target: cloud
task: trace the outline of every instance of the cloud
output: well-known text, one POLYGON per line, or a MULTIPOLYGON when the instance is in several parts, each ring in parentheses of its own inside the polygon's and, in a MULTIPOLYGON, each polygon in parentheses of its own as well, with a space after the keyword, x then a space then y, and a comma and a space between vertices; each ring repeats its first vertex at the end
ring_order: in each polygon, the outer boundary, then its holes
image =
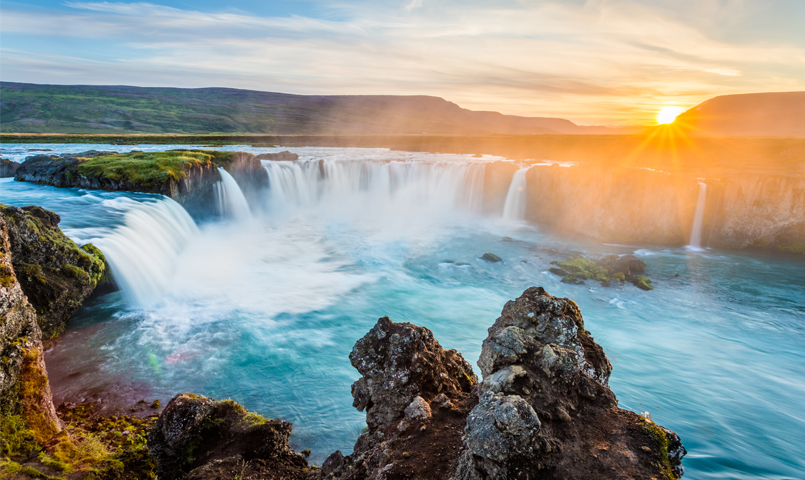
MULTIPOLYGON (((203 12, 147 3, 68 2, 68 10, 48 11, 4 7, 2 26, 4 47, 24 53, 2 54, 3 79, 20 81, 188 86, 225 86, 317 94, 426 94, 442 96, 467 108, 499 110, 511 114, 560 116, 584 123, 652 121, 658 105, 672 103, 688 107, 714 95, 761 90, 803 88, 805 66, 805 46, 795 42, 730 42, 710 37, 708 24, 691 22, 648 4, 622 0, 511 2, 497 3, 445 0, 425 6, 415 0, 407 4, 359 3, 321 4, 322 12, 337 11, 338 15, 269 17, 227 12, 203 12), (46 49, 33 50, 31 39, 56 38, 46 49), (105 69, 96 64, 102 58, 105 69)), ((680 9, 716 8, 711 0, 697 3, 679 0, 680 9)))

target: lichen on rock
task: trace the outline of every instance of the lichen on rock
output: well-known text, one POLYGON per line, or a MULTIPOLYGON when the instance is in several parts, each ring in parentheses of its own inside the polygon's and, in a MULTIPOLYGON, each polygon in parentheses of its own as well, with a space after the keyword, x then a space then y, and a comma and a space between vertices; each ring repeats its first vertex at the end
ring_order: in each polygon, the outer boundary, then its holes
POLYGON ((20 208, 0 205, 0 215, 7 224, 11 258, 16 275, 28 300, 35 309, 38 323, 45 338, 50 339, 62 333, 69 318, 98 285, 109 278, 108 267, 101 251, 90 244, 80 247, 67 237, 59 228, 60 217, 53 212, 34 206, 20 208))
POLYGON ((157 475, 160 480, 169 480, 185 478, 220 478, 213 473, 230 471, 237 465, 251 465, 252 470, 259 467, 259 478, 274 479, 300 479, 306 477, 308 466, 304 456, 292 451, 287 443, 293 427, 290 423, 279 420, 271 420, 249 412, 242 406, 230 400, 218 401, 187 393, 175 396, 168 404, 149 433, 148 444, 152 455, 157 463, 157 475))
POLYGON ((484 379, 479 386, 479 402, 469 415, 463 438, 463 448, 454 480, 542 478, 549 479, 661 478, 674 479, 682 474, 680 463, 684 450, 676 435, 664 428, 662 437, 646 429, 644 419, 633 412, 618 408, 615 396, 607 385, 612 368, 603 351, 586 329, 578 306, 569 299, 552 297, 542 287, 531 287, 516 300, 508 302, 484 341, 479 363, 484 379))

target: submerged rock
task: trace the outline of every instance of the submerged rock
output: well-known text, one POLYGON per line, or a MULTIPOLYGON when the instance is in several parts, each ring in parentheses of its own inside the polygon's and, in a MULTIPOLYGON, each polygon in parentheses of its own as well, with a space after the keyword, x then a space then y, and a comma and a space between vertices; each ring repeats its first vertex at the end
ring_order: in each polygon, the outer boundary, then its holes
POLYGON ((175 396, 168 404, 148 434, 148 444, 152 455, 157 463, 157 477, 161 480, 186 479, 207 479, 242 478, 247 472, 251 478, 272 479, 301 479, 307 477, 308 465, 303 455, 293 452, 287 444, 292 430, 292 424, 279 420, 270 420, 249 412, 242 406, 230 400, 218 401, 192 394, 186 393, 175 396))
POLYGON ((484 253, 480 258, 485 261, 494 263, 501 262, 502 258, 492 253, 484 253))
POLYGON ((45 338, 52 338, 62 333, 70 316, 93 291, 98 284, 108 280, 108 268, 103 254, 91 244, 80 247, 62 233, 58 226, 61 218, 53 212, 34 206, 19 208, 0 205, 0 216, 6 223, 13 267, 23 291, 36 311, 38 324, 45 338))
POLYGON ((675 434, 632 412, 618 408, 615 396, 607 385, 612 368, 603 351, 585 328, 581 314, 576 304, 569 299, 552 297, 542 287, 531 287, 517 300, 508 302, 489 332, 478 363, 484 376, 479 388, 479 403, 469 415, 463 439, 463 449, 454 480, 542 478, 546 479, 633 478, 677 479, 682 473, 680 462, 686 451, 675 434))

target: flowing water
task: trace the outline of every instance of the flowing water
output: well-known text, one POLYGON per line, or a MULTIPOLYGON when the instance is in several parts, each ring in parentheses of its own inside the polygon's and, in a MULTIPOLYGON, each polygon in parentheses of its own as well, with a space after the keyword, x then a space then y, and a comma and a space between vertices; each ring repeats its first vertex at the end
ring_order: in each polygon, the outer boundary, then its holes
POLYGON ((526 202, 527 198, 526 191, 526 173, 530 167, 523 167, 516 171, 513 176, 504 204, 503 217, 510 220, 524 220, 526 212, 526 202))
MULTIPOLYGON (((123 290, 91 300, 74 315, 66 335, 46 356, 56 401, 104 399, 123 404, 145 398, 167 400, 179 392, 190 391, 220 399, 232 398, 261 414, 294 422, 293 446, 312 449, 314 463, 338 448, 347 454, 364 425, 364 415, 351 407, 350 384, 359 377, 347 358, 353 344, 383 315, 429 327, 445 348, 456 348, 474 365, 482 342, 504 303, 532 285, 541 285, 554 295, 572 297, 580 306, 588 327, 614 364, 611 385, 624 408, 649 412, 655 421, 678 432, 688 450, 686 479, 802 479, 805 382, 805 273, 803 259, 710 250, 667 249, 569 242, 480 207, 494 200, 482 183, 487 161, 493 158, 399 152, 377 149, 298 148, 299 162, 263 162, 271 182, 251 216, 195 223, 178 204, 161 196, 53 188, 3 179, 0 183, 0 202, 15 205, 39 204, 60 214, 64 231, 79 243, 93 242, 105 252, 123 290), (567 285, 548 272, 550 261, 577 254, 634 253, 644 260, 656 289, 647 293, 632 286, 567 285), (478 258, 489 251, 505 261, 491 264, 478 258)), ((3 146, 3 156, 24 156, 28 148, 52 148, 59 152, 105 149, 165 150, 176 146, 3 146)), ((229 149, 268 153, 280 150, 238 146, 229 149)))
POLYGON ((247 201, 239 186, 233 177, 225 170, 225 169, 218 167, 222 180, 213 185, 216 197, 218 210, 220 214, 223 218, 229 218, 237 220, 243 220, 251 218, 252 215, 247 201))
POLYGON ((694 249, 701 249, 701 244, 702 234, 705 206, 707 185, 703 182, 699 182, 700 187, 694 219, 689 246, 694 249))

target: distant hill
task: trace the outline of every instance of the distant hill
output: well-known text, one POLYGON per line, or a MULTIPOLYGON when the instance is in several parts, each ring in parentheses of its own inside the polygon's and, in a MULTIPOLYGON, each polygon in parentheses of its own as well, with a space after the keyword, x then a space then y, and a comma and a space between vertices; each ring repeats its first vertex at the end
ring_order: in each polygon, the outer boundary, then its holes
POLYGON ((525 117, 505 115, 495 112, 471 111, 438 97, 424 96, 323 96, 295 95, 225 88, 150 88, 123 86, 61 86, 0 82, 0 132, 39 133, 189 133, 340 134, 573 134, 630 133, 637 130, 579 126, 568 120, 557 118, 525 117))
POLYGON ((805 136, 805 92, 783 92, 779 93, 760 93, 722 96, 714 97, 679 115, 674 123, 698 135, 727 136, 805 136))

